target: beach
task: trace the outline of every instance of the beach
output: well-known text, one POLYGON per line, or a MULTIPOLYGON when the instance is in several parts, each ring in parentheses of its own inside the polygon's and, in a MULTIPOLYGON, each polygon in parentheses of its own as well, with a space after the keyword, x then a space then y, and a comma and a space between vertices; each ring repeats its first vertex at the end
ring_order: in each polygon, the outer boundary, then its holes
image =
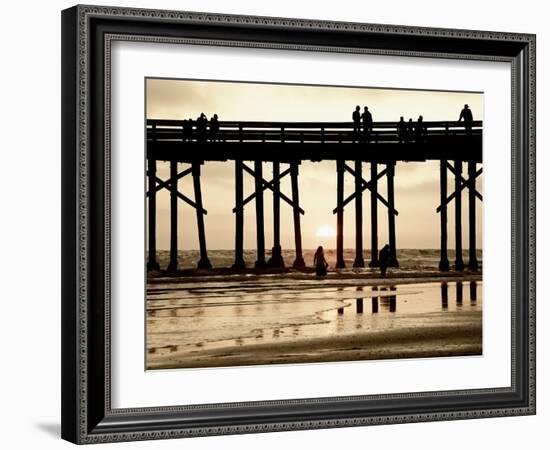
POLYGON ((147 288, 147 340, 146 353, 147 369, 214 367, 384 359, 482 355, 482 282, 480 272, 440 273, 426 263, 420 270, 405 267, 391 270, 383 279, 375 269, 332 271, 325 277, 320 278, 311 273, 291 270, 277 273, 246 273, 222 274, 218 271, 190 276, 168 277, 158 274, 149 278, 147 288))

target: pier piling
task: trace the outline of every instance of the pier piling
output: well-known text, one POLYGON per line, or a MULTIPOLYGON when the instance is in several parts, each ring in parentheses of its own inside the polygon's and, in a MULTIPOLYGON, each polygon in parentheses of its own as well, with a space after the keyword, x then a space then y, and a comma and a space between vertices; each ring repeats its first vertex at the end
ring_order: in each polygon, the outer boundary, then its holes
POLYGON ((356 250, 356 254, 353 266, 355 268, 365 267, 363 253, 363 237, 362 222, 363 218, 362 207, 362 160, 355 160, 355 224, 356 250))
MULTIPOLYGON (((370 165, 371 167, 371 189, 370 187, 371 195, 371 259, 369 263, 369 267, 379 267, 378 252, 378 182, 377 163, 372 161, 370 165)), ((393 210, 392 212, 389 214, 393 214, 393 210)))
POLYGON ((197 221, 198 238, 199 240, 200 258, 198 264, 198 268, 203 269, 212 267, 207 255, 206 239, 205 235, 204 216, 201 187, 201 162, 194 162, 192 165, 192 172, 194 189, 195 199, 195 206, 197 221))
POLYGON ((291 162, 291 183, 292 195, 293 213, 296 257, 293 265, 294 268, 305 268, 305 262, 303 258, 302 247, 301 225, 300 220, 299 193, 298 181, 299 167, 299 162, 291 162))

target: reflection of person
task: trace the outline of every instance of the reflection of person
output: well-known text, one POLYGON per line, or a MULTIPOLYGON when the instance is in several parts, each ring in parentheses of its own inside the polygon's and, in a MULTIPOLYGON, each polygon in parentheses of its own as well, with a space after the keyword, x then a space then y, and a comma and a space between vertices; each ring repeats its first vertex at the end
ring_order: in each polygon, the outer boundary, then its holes
POLYGON ((328 263, 326 261, 324 255, 324 251, 322 246, 319 246, 314 256, 314 262, 316 274, 318 276, 323 276, 327 274, 328 263))
POLYGON ((367 105, 366 107, 365 105, 363 114, 361 116, 363 122, 363 126, 364 140, 366 142, 370 141, 370 136, 372 132, 373 122, 372 114, 369 111, 367 105))
POLYGON ((356 142, 359 140, 361 124, 361 121, 360 106, 356 106, 355 110, 352 115, 353 122, 354 126, 353 131, 354 134, 353 141, 356 142))
POLYGON ((460 114, 458 121, 464 120, 464 124, 465 128, 467 134, 471 134, 473 118, 472 112, 468 105, 466 103, 460 114))
POLYGON ((386 276, 386 271, 389 264, 390 257, 391 257, 390 253, 391 247, 387 244, 380 250, 379 255, 379 261, 381 273, 382 276, 386 276))

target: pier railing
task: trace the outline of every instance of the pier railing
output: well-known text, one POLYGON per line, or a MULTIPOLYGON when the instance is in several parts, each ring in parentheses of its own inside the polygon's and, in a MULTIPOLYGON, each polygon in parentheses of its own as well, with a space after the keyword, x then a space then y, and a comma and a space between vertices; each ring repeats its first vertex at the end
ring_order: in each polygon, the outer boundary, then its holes
POLYGON ((472 121, 470 129, 466 129, 464 122, 450 121, 431 121, 422 122, 422 127, 418 128, 418 122, 404 122, 404 130, 400 131, 399 122, 373 122, 372 129, 365 133, 363 129, 356 131, 353 122, 260 122, 256 121, 238 122, 223 121, 218 123, 218 130, 212 131, 209 123, 205 134, 197 131, 197 121, 192 121, 188 123, 182 120, 170 120, 148 119, 147 124, 147 141, 156 143, 169 142, 201 142, 242 143, 293 143, 308 144, 339 143, 362 143, 366 141, 374 143, 424 142, 449 137, 474 136, 481 136, 482 130, 482 121, 472 121))

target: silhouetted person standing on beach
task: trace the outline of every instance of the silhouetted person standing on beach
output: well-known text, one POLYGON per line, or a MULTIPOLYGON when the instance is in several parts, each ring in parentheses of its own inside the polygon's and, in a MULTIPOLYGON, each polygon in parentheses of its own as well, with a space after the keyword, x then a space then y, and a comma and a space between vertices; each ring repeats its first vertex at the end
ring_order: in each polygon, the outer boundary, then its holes
POLYGON ((197 142, 201 143, 205 143, 207 139, 207 127, 208 121, 205 114, 201 112, 201 114, 197 119, 196 123, 197 135, 197 142))
POLYGON ((380 266, 381 274, 384 278, 386 275, 386 271, 389 264, 390 258, 391 249, 389 245, 387 244, 380 250, 379 255, 379 262, 380 266))
POLYGON ((473 118, 472 112, 467 104, 465 104, 464 107, 461 112, 459 117, 458 122, 464 120, 464 124, 465 128, 467 134, 471 134, 473 118))
POLYGON ((213 142, 218 141, 219 126, 218 115, 214 114, 210 121, 210 141, 213 142))
POLYGON ((353 131, 354 135, 353 141, 358 143, 361 130, 361 119, 360 106, 356 106, 355 110, 352 115, 352 116, 354 127, 353 131))
POLYGON ((324 251, 322 246, 319 246, 314 256, 314 262, 316 274, 318 276, 325 276, 327 273, 328 264, 325 259, 324 255, 324 251))
POLYGON ((403 116, 401 116, 396 128, 399 142, 402 143, 406 140, 407 128, 406 124, 404 120, 403 116))
POLYGON ((363 129, 364 139, 365 143, 370 141, 370 136, 372 132, 373 124, 373 120, 372 115, 369 110, 367 106, 364 106, 364 111, 361 117, 363 122, 363 129))

